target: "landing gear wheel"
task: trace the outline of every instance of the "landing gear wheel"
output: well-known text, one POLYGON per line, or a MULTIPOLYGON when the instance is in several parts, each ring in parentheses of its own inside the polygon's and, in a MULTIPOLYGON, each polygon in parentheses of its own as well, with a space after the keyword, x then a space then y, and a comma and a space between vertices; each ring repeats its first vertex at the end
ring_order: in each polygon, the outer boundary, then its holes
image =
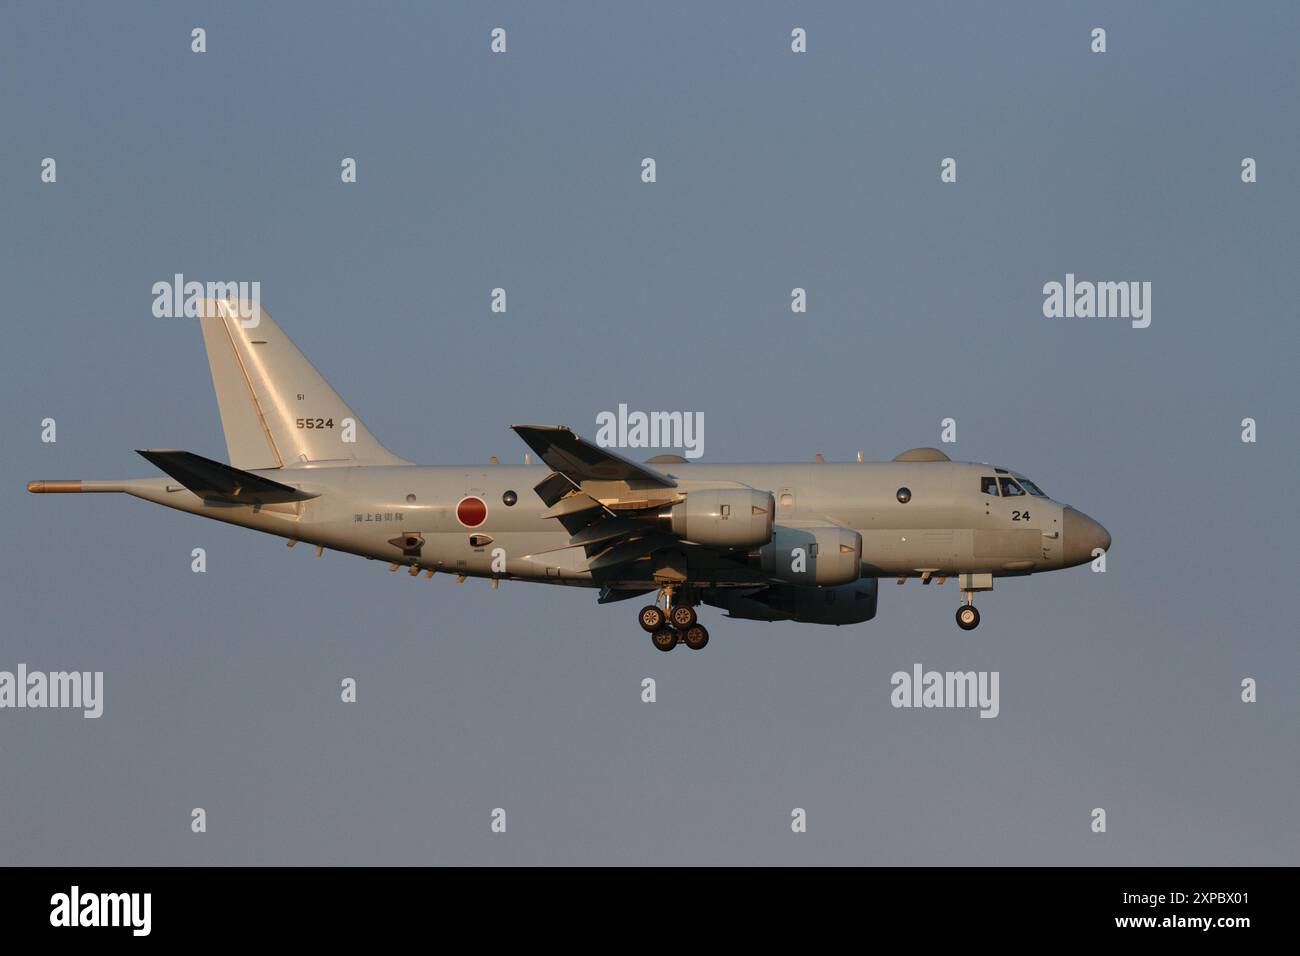
POLYGON ((678 633, 671 628, 665 626, 654 630, 651 634, 652 643, 658 650, 666 652, 673 650, 678 642, 678 633))
POLYGON ((959 627, 964 630, 972 630, 976 628, 980 622, 980 616, 978 611, 975 606, 970 604, 960 606, 956 614, 956 620, 959 627))
POLYGON ((693 650, 699 650, 706 646, 709 640, 709 635, 707 630, 704 626, 697 623, 686 628, 683 633, 683 640, 686 645, 693 650))
POLYGON ((646 632, 653 633, 666 625, 665 613, 657 605, 649 605, 640 610, 638 619, 640 625, 646 632))
POLYGON ((673 607, 669 614, 669 621, 672 626, 680 630, 687 630, 697 624, 697 616, 694 608, 688 605, 682 604, 673 607))

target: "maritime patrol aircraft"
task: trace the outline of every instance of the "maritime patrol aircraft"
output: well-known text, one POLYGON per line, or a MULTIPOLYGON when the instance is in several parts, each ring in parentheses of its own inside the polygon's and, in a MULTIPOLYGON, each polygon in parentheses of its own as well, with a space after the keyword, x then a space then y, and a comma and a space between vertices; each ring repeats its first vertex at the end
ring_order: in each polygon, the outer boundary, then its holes
POLYGON ((654 594, 636 617, 657 649, 703 648, 710 638, 695 609, 706 604, 739 619, 842 625, 869 621, 876 615, 879 580, 957 581, 962 597, 955 621, 969 631, 981 622, 973 594, 991 589, 996 577, 1027 575, 1089 563, 1110 548, 1110 534, 1091 517, 1051 498, 1024 474, 987 464, 954 462, 936 448, 911 448, 887 463, 709 465, 666 455, 638 463, 558 425, 513 425, 514 430, 545 465, 417 465, 396 456, 379 442, 261 307, 209 298, 197 308, 227 447, 229 464, 178 449, 138 450, 166 476, 123 480, 47 480, 28 483, 30 493, 119 493, 299 542, 381 561, 415 576, 446 572, 462 583, 469 577, 593 588, 602 604, 654 594))

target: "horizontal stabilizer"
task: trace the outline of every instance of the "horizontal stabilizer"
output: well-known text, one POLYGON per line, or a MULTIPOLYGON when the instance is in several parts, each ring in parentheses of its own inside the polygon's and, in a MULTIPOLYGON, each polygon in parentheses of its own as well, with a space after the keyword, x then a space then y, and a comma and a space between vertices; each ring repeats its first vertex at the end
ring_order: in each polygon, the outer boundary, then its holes
POLYGON ((318 496, 261 476, 182 450, 136 450, 139 454, 201 498, 242 504, 277 503, 310 499, 318 496))

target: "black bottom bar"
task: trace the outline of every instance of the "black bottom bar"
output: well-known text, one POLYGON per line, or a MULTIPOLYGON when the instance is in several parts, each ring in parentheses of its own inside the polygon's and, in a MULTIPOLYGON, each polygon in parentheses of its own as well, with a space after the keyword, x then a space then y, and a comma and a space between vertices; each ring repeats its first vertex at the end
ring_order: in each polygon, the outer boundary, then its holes
POLYGON ((702 920, 732 938, 762 937, 785 927, 818 936, 846 931, 864 942, 900 932, 925 940, 1035 937, 1043 932, 1184 939, 1192 935, 1229 941, 1244 933, 1284 931, 1295 874, 1292 869, 611 869, 87 869, 0 870, 0 920, 7 940, 34 935, 55 938, 73 933, 85 944, 136 936, 168 940, 263 940, 277 937, 328 942, 409 938, 412 933, 444 935, 467 929, 493 941, 516 936, 539 945, 559 931, 577 938, 600 932, 605 940, 663 939, 702 920))

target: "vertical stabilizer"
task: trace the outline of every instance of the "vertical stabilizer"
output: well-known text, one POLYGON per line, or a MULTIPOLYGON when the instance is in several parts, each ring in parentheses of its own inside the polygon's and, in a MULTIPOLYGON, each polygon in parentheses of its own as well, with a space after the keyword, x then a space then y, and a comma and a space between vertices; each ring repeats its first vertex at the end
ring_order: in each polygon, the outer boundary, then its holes
POLYGON ((244 470, 286 467, 307 463, 350 464, 408 464, 381 445, 286 335, 256 303, 241 311, 252 316, 244 319, 236 303, 211 298, 204 301, 200 321, 231 465, 244 470))

